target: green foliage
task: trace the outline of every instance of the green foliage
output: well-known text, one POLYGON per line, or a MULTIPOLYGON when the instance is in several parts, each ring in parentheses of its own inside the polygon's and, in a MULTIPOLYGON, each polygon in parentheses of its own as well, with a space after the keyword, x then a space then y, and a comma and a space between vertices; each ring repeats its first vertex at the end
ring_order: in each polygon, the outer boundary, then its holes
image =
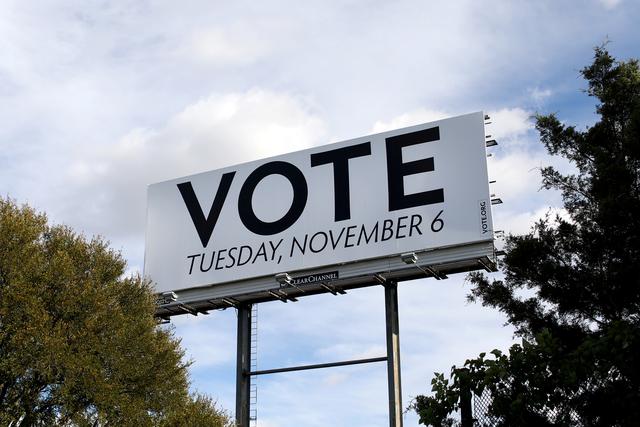
POLYGON ((182 362, 183 352, 170 331, 159 327, 153 317, 154 301, 150 288, 140 277, 124 278, 125 263, 121 256, 109 249, 107 243, 97 237, 89 241, 65 226, 48 226, 46 217, 26 206, 20 207, 10 200, 0 199, 0 425, 27 426, 35 425, 88 426, 225 425, 225 417, 207 398, 188 396, 187 364, 182 362), (195 422, 167 422, 180 416, 195 422), (196 410, 202 413, 201 419, 193 415, 196 410))
POLYGON ((195 427, 204 426, 231 427, 234 425, 226 411, 219 409, 216 403, 210 398, 203 395, 197 394, 191 396, 179 410, 170 412, 165 420, 161 424, 162 427, 195 427))
POLYGON ((494 399, 489 412, 500 418, 503 426, 570 426, 579 422, 591 426, 635 426, 640 418, 640 296, 640 277, 637 272, 640 261, 640 69, 637 61, 616 62, 604 48, 596 48, 593 63, 581 71, 589 85, 587 93, 598 99, 599 122, 584 131, 562 124, 554 115, 538 116, 536 126, 549 153, 567 158, 576 167, 576 173, 565 175, 550 166, 542 169, 543 188, 561 191, 567 216, 547 217, 535 224, 528 235, 507 237, 506 254, 501 266, 505 280, 492 280, 480 273, 472 273, 468 278, 474 286, 469 299, 502 311, 523 341, 504 354, 494 349, 490 358, 484 354, 466 361, 464 369, 452 368, 451 383, 440 373, 432 381, 434 396, 417 398, 413 406, 420 416, 421 423, 438 426, 457 408, 461 381, 466 381, 470 390, 478 395, 487 388, 494 399))

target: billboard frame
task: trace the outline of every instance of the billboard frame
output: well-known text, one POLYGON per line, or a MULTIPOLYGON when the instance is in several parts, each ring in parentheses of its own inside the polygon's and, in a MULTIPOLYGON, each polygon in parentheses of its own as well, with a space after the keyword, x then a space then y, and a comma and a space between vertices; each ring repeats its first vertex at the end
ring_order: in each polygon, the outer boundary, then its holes
MULTIPOLYGON (((439 277, 480 267, 494 272, 496 262, 491 215, 491 199, 486 168, 486 139, 482 112, 465 115, 353 139, 163 182, 149 186, 149 210, 147 222, 147 249, 145 253, 145 270, 163 291, 158 299, 158 314, 165 318, 177 315, 277 299, 285 300, 318 293, 350 289, 374 282, 377 275, 398 281, 427 276, 439 277), (221 254, 228 250, 228 258, 245 235, 264 234, 247 225, 240 206, 250 206, 243 194, 251 196, 263 177, 288 173, 264 171, 274 164, 285 165, 296 170, 316 191, 322 188, 321 195, 309 202, 304 224, 305 238, 317 230, 313 236, 330 232, 332 225, 341 231, 337 241, 345 234, 343 252, 317 258, 316 251, 294 257, 294 248, 301 225, 293 222, 290 229, 274 232, 275 239, 291 248, 288 262, 274 264, 272 257, 268 266, 235 273, 241 262, 230 275, 224 261, 217 272, 221 254), (339 160, 348 175, 350 163, 359 191, 374 185, 388 185, 388 200, 367 189, 365 201, 371 201, 372 209, 359 209, 357 215, 345 227, 343 221, 349 218, 349 186, 347 177, 347 209, 338 209, 338 163, 334 153, 350 152, 339 160), (222 222, 218 246, 206 253, 213 260, 217 248, 215 270, 203 266, 205 254, 194 253, 198 247, 206 248, 218 217, 222 222), (369 232, 376 229, 374 244, 359 247, 346 253, 351 229, 369 232), (409 230, 409 236, 397 234, 391 241, 378 240, 378 221, 381 226, 409 230), (296 285, 295 280, 310 275, 321 275, 335 271, 334 277, 321 283, 296 285), (318 197, 335 199, 335 221, 330 223, 323 207, 318 204, 318 197), (240 224, 236 213, 250 232, 229 238, 227 223, 233 231, 240 224), (222 210, 228 193, 230 199, 236 196, 240 185, 237 214, 231 206, 222 210), (213 191, 215 198, 208 217, 204 216, 208 203, 206 198, 213 191), (394 189, 404 178, 415 185, 409 189, 394 189), (439 193, 442 200, 418 202, 431 193, 439 193), (407 264, 401 256, 408 251, 416 254, 414 262, 407 264), (330 179, 332 160, 334 193, 325 193, 330 179), (205 209, 201 207, 194 190, 203 193, 205 209), (311 225, 306 223, 320 214, 321 223, 311 225), (185 269, 185 251, 196 254, 186 256, 190 263, 185 269), (411 237, 415 219, 418 236, 411 237), (445 211, 444 222, 438 218, 445 211), (294 283, 281 279, 291 277, 294 283), (439 233, 446 221, 445 232, 439 233), (426 187, 414 187, 419 182, 426 187), (233 187, 233 176, 238 177, 233 187), (377 171, 370 166, 382 168, 377 171)), ((295 185, 293 203, 285 216, 275 222, 262 224, 273 225, 288 217, 296 204, 295 185)), ((307 200, 307 188, 305 183, 303 200, 307 200)), ((259 210, 265 201, 260 197, 259 210)))

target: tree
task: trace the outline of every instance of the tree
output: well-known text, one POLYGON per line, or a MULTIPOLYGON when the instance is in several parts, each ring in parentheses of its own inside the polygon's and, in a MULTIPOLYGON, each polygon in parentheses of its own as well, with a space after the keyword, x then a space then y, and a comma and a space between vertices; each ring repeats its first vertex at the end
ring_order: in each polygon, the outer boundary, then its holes
POLYGON ((181 408, 177 411, 170 412, 161 425, 163 427, 189 427, 212 426, 219 426, 230 427, 234 425, 226 412, 217 408, 216 402, 206 395, 196 394, 190 397, 181 408))
POLYGON ((154 297, 149 285, 139 277, 124 277, 126 262, 100 238, 88 240, 64 226, 49 226, 45 215, 7 199, 0 199, 0 425, 21 426, 43 425, 76 426, 96 426, 225 425, 227 418, 209 399, 188 395, 187 367, 179 343, 170 330, 159 327, 154 317, 154 297), (167 423, 172 419, 192 414, 194 408, 200 408, 210 422, 206 424, 167 423))
POLYGON ((463 368, 452 367, 450 378, 438 373, 432 381, 434 396, 419 396, 412 405, 420 417, 420 422, 429 425, 443 425, 451 412, 457 409, 466 384, 477 395, 488 389, 493 399, 489 412, 500 419, 501 425, 536 426, 586 425, 591 426, 636 426, 640 417, 640 303, 640 99, 640 71, 637 59, 617 63, 604 46, 595 49, 594 62, 580 72, 588 83, 587 94, 598 99, 599 122, 583 131, 563 124, 554 114, 536 116, 536 127, 548 152, 565 157, 575 166, 575 173, 565 175, 552 167, 542 168, 542 187, 561 191, 566 216, 548 216, 536 223, 529 234, 508 237, 501 266, 504 279, 491 279, 481 273, 472 273, 468 278, 473 286, 469 299, 502 311, 523 341, 511 347, 507 355, 498 350, 466 361, 463 368))

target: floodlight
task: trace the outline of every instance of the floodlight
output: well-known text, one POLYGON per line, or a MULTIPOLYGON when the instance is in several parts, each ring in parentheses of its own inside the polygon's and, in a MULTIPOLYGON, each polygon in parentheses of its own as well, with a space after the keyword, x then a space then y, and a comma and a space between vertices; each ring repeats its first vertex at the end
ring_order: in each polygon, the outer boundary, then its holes
POLYGON ((413 252, 409 252, 411 253, 407 253, 401 254, 401 258, 404 263, 409 264, 414 264, 416 263, 418 259, 417 255, 413 252))
POLYGON ((437 280, 447 279, 448 277, 447 275, 439 271, 433 267, 432 266, 428 266, 423 269, 421 268, 423 271, 430 274, 437 280))
POLYGON ((442 273, 431 267, 423 267, 417 264, 418 258, 414 252, 407 253, 401 254, 401 258, 403 262, 409 265, 414 265, 421 271, 426 275, 430 275, 439 280, 447 278, 446 274, 442 273))
POLYGON ((279 294, 272 290, 269 290, 268 293, 273 297, 280 300, 282 302, 287 303, 287 300, 285 296, 279 294))
POLYGON ((278 289, 274 290, 267 290, 268 294, 274 297, 285 303, 289 302, 286 300, 289 300, 293 302, 298 302, 297 298, 287 294, 283 291, 278 289))
POLYGON ((321 283, 320 286, 334 295, 342 294, 346 294, 345 290, 326 283, 321 283))
POLYGON ((188 313, 194 315, 192 316, 197 316, 198 314, 198 310, 193 307, 188 305, 184 303, 181 303, 180 302, 179 307, 188 313))
POLYGON ((484 259, 485 257, 478 259, 479 264, 488 272, 492 272, 495 270, 492 270, 489 264, 488 262, 487 264, 488 259, 484 259))
POLYGON ((494 205, 501 204, 504 202, 500 199, 502 198, 495 198, 491 199, 491 204, 494 205))
POLYGON ((373 276, 376 281, 377 281, 381 284, 386 284, 387 280, 382 274, 378 273, 377 273, 373 276))
POLYGON ((491 139, 486 141, 486 147, 490 147, 498 145, 497 141, 495 139, 491 139))
POLYGON ((235 300, 234 298, 226 297, 224 298, 222 298, 222 302, 232 307, 236 307, 239 305, 239 301, 235 300))
POLYGON ((179 298, 178 297, 176 293, 172 291, 167 291, 169 292, 164 292, 160 295, 166 300, 171 301, 175 301, 179 298))
POLYGON ((284 272, 283 273, 279 273, 275 275, 275 278, 278 283, 282 286, 292 285, 291 284, 292 280, 290 275, 288 273, 284 272))

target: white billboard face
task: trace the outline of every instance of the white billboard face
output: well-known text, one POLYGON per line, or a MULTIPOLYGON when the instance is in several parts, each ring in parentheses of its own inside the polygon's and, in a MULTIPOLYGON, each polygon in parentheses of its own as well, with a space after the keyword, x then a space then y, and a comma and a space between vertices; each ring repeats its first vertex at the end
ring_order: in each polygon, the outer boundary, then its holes
POLYGON ((384 258, 408 252, 457 246, 493 239, 485 150, 484 115, 479 112, 467 115, 350 140, 151 185, 148 189, 148 211, 146 237, 145 274, 153 280, 158 292, 207 286, 288 272, 292 273, 366 260, 384 258))

